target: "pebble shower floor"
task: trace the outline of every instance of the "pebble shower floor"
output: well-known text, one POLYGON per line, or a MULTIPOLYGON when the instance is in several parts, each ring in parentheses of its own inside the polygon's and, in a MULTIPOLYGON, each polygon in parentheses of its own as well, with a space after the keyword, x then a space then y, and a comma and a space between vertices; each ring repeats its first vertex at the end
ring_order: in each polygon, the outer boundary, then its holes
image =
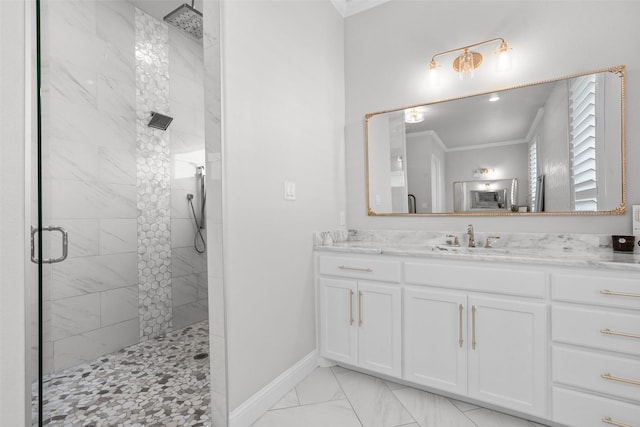
POLYGON ((43 425, 52 426, 88 427, 111 426, 210 426, 209 406, 210 400, 209 358, 201 356, 209 351, 209 337, 208 323, 204 321, 168 334, 164 337, 148 340, 88 363, 73 367, 44 378, 43 425))

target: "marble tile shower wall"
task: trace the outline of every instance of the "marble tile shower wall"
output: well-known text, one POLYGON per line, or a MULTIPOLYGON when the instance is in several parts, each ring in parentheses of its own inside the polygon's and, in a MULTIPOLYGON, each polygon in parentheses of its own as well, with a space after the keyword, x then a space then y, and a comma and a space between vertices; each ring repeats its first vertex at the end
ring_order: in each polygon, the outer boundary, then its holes
MULTIPOLYGON (((43 64, 43 195, 43 223, 64 226, 69 232, 69 258, 64 262, 44 268, 44 355, 46 372, 57 371, 136 343, 140 339, 138 274, 136 144, 135 7, 127 1, 62 0, 42 2, 43 64)), ((173 274, 176 278, 193 274, 206 278, 206 263, 191 260, 186 252, 172 250, 173 274)), ((60 241, 45 233, 44 257, 60 254, 60 241)), ((172 235, 172 246, 193 238, 192 230, 184 229, 183 237, 179 225, 172 235)), ((171 69, 198 68, 192 64, 171 64, 171 69)), ((183 114, 178 106, 172 113, 178 125, 183 114)), ((171 215, 187 206, 178 207, 171 198, 171 215)), ((174 55, 174 61, 186 61, 184 56, 174 55)), ((206 289, 206 280, 197 283, 206 289)), ((176 296, 176 302, 184 301, 184 297, 176 296)), ((205 292, 198 289, 198 300, 205 292)), ((185 97, 192 96, 191 92, 183 91, 185 97)), ((173 324, 186 324, 182 319, 173 324)), ((181 292, 174 288, 172 294, 181 292)))
POLYGON ((167 26, 140 10, 135 8, 136 102, 137 158, 138 271, 140 339, 144 340, 162 335, 171 330, 172 322, 171 259, 170 194, 170 136, 168 132, 148 127, 149 118, 154 111, 168 116, 171 112, 169 96, 169 36, 167 26))

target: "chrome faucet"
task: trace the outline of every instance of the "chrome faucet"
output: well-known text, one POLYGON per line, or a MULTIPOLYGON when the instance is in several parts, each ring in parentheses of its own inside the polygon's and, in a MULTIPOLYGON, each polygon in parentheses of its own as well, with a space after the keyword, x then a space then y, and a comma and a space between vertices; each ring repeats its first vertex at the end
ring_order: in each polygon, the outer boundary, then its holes
POLYGON ((475 242, 474 231, 473 227, 470 223, 468 226, 467 233, 469 240, 468 247, 474 248, 476 246, 475 242))
POLYGON ((447 233, 446 238, 453 238, 453 240, 447 240, 447 244, 453 247, 460 247, 458 236, 450 234, 448 234, 447 233))
POLYGON ((491 248, 493 247, 493 243, 495 243, 495 239, 496 240, 500 239, 500 236, 488 236, 486 240, 485 248, 491 248))

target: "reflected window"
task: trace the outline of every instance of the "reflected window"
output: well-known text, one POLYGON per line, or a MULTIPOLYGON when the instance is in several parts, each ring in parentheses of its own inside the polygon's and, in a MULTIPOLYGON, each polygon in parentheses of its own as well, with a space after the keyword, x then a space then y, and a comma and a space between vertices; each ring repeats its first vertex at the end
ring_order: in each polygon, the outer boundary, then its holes
POLYGON ((569 106, 570 142, 572 189, 572 196, 575 211, 596 211, 598 207, 598 194, 596 164, 596 75, 587 75, 573 79, 570 88, 569 106))
POLYGON ((538 138, 536 137, 530 144, 528 154, 529 178, 529 201, 530 199, 529 209, 532 213, 536 211, 537 191, 538 164, 537 157, 537 152, 538 138))

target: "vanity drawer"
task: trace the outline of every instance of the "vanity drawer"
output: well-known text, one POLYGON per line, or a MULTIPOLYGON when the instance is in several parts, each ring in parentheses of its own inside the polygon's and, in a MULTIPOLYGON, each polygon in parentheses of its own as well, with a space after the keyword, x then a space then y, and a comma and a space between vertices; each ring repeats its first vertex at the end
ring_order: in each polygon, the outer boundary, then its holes
POLYGON ((391 261, 374 259, 350 257, 326 256, 319 256, 319 273, 325 275, 330 275, 360 279, 376 280, 392 282, 401 282, 401 263, 398 261, 391 261))
POLYGON ((582 350, 560 348, 554 347, 552 354, 552 377, 553 381, 615 396, 640 401, 640 358, 633 359, 595 353, 582 350), (604 379, 602 375, 610 375, 604 379))
POLYGON ((636 274, 637 278, 615 277, 598 275, 568 274, 552 273, 551 278, 551 291, 552 299, 558 301, 574 302, 615 307, 635 309, 640 310, 640 275, 636 274))
POLYGON ((558 422, 573 427, 596 427, 617 426, 640 427, 640 406, 592 395, 554 387, 553 390, 553 421, 558 422))
POLYGON ((587 346, 608 350, 640 355, 640 313, 633 314, 595 309, 590 309, 565 306, 553 306, 552 311, 552 339, 557 342, 562 342, 587 346))
POLYGON ((462 289, 475 291, 501 293, 499 294, 544 298, 546 285, 544 271, 538 271, 500 267, 496 268, 467 265, 453 262, 405 262, 405 282, 413 284, 462 289))

